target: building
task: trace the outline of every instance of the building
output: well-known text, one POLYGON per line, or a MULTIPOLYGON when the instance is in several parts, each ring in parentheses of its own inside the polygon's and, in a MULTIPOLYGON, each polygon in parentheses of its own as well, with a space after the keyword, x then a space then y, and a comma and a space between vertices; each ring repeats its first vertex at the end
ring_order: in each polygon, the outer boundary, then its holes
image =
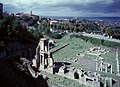
POLYGON ((0 3, 0 20, 2 18, 3 10, 3 5, 4 4, 0 3))
POLYGON ((30 13, 23 13, 25 12, 16 13, 16 16, 19 17, 29 17, 34 18, 36 16, 34 15, 33 14, 31 10, 30 13))
POLYGON ((50 25, 55 25, 59 24, 59 22, 54 20, 55 21, 50 21, 50 25))

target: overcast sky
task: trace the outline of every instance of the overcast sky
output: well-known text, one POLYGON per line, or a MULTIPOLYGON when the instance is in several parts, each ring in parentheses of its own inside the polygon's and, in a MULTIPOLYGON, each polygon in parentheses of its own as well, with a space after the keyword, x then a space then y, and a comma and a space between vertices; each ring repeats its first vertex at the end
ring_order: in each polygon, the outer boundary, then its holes
POLYGON ((120 0, 0 0, 4 5, 4 11, 11 12, 27 12, 27 13, 31 11, 33 11, 33 13, 38 15, 45 16, 78 16, 76 17, 81 16, 85 17, 104 16, 120 16, 120 0))

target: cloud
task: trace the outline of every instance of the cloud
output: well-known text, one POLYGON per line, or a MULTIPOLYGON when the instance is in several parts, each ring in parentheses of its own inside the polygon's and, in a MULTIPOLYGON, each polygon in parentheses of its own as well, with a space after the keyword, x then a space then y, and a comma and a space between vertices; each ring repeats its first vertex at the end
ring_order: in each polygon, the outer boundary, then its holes
POLYGON ((5 4, 5 10, 10 11, 8 12, 13 11, 15 12, 22 11, 28 12, 32 10, 35 14, 43 15, 48 16, 46 15, 51 16, 118 16, 120 13, 120 5, 119 7, 120 1, 118 0, 40 0, 42 1, 36 0, 13 0, 15 1, 11 0, 5 0, 3 1, 4 0, 0 1, 4 4, 5 4))

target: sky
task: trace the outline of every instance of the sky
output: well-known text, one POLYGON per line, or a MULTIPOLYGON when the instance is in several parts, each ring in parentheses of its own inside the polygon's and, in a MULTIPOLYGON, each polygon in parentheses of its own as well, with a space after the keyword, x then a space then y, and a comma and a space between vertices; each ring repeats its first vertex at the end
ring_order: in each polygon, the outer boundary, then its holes
POLYGON ((43 16, 67 16, 84 17, 112 17, 110 16, 119 17, 120 15, 120 0, 0 0, 1 4, 2 2, 4 6, 4 11, 6 11, 10 13, 24 12, 29 13, 31 11, 35 14, 43 16))

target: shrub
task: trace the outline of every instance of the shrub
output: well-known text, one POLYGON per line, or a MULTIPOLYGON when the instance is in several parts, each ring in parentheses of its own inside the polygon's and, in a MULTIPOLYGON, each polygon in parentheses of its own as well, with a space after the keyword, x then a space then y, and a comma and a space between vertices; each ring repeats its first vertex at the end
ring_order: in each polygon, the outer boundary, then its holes
POLYGON ((52 38, 56 39, 60 39, 64 36, 62 34, 52 33, 51 33, 48 35, 52 38))

